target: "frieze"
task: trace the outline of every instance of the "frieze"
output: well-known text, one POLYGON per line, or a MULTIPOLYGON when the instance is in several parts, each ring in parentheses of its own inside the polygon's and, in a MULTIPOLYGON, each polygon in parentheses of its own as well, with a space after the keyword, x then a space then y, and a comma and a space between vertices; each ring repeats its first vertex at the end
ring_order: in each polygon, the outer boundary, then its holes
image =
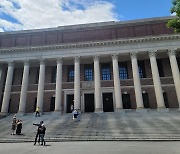
POLYGON ((0 52, 13 52, 22 51, 20 52, 32 51, 53 50, 62 49, 73 48, 77 48, 92 47, 99 46, 112 45, 116 45, 132 43, 136 43, 147 42, 156 41, 171 40, 180 39, 180 35, 176 35, 178 34, 174 35, 166 36, 148 37, 143 38, 127 39, 113 40, 109 41, 97 42, 88 42, 84 43, 70 44, 54 45, 50 46, 44 46, 30 47, 18 48, 4 49, 0 49, 0 52))

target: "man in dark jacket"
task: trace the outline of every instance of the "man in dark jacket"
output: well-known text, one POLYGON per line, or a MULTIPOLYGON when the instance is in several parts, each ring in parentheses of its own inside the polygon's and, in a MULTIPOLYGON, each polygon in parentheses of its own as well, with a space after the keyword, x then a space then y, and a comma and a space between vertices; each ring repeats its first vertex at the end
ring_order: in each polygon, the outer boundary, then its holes
POLYGON ((41 129, 43 122, 42 120, 40 123, 41 124, 34 124, 32 125, 38 126, 38 127, 35 139, 34 145, 36 145, 37 139, 38 137, 38 142, 40 145, 40 137, 41 129))
POLYGON ((45 135, 46 128, 44 124, 42 124, 40 130, 40 135, 41 141, 41 145, 45 145, 46 144, 45 141, 44 137, 45 135))

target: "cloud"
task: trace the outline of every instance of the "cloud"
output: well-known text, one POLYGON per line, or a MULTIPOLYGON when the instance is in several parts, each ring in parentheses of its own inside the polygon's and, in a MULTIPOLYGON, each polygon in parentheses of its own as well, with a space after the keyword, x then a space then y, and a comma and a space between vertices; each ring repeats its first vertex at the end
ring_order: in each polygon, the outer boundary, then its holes
POLYGON ((117 15, 114 11, 115 6, 111 3, 104 0, 0 0, 0 28, 2 28, 6 31, 16 30, 33 29, 42 28, 55 27, 65 25, 81 24, 108 21, 117 21, 117 15), (4 14, 15 20, 14 21, 2 18, 3 13, 4 14))
POLYGON ((1 28, 0 27, 0 32, 4 32, 5 31, 1 28))

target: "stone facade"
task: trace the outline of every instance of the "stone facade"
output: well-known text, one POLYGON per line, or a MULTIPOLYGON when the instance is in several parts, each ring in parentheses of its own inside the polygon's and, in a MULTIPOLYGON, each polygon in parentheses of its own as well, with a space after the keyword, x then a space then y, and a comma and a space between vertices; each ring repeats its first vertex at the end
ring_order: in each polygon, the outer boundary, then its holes
POLYGON ((121 22, 113 22, 79 25, 59 27, 58 28, 0 33, 0 60, 1 64, 0 71, 0 90, 1 98, 0 100, 1 114, 14 113, 32 113, 37 106, 40 107, 40 112, 48 112, 53 111, 63 113, 67 113, 71 104, 77 109, 83 112, 99 112, 122 111, 125 109, 144 109, 179 108, 180 98, 180 76, 179 72, 180 58, 180 34, 174 34, 172 29, 166 27, 167 20, 173 17, 167 18, 159 18, 121 22), (121 63, 126 64, 126 69, 128 77, 124 79, 118 78, 121 73, 120 67, 121 63), (86 81, 85 72, 87 65, 92 69, 93 80, 86 81), (73 69, 73 82, 69 80, 69 68, 73 69), (108 74, 103 75, 103 69, 105 65, 105 74, 108 69, 108 74), (140 69, 143 75, 140 78, 140 69), (108 79, 102 79, 105 75, 108 79))

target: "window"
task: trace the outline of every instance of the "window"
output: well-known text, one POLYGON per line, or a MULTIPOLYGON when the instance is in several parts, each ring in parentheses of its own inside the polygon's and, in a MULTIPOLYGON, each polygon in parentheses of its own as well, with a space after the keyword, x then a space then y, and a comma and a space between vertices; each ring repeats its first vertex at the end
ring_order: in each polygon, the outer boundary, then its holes
POLYGON ((92 81, 93 79, 93 66, 91 65, 85 65, 84 70, 84 80, 87 81, 92 81))
POLYGON ((68 82, 74 82, 74 66, 69 66, 68 69, 68 82))
POLYGON ((39 80, 39 69, 41 68, 37 68, 36 75, 36 80, 35 84, 38 84, 39 80))
POLYGON ((111 80, 111 78, 110 65, 108 64, 102 64, 101 70, 102 74, 102 80, 111 80))
POLYGON ((15 79, 16 69, 14 69, 12 82, 12 85, 15 85, 15 79))
POLYGON ((164 73, 161 59, 157 59, 157 63, 159 74, 160 77, 164 77, 164 73))
POLYGON ((126 62, 123 62, 119 63, 119 75, 120 79, 128 79, 128 74, 127 63, 126 62))
POLYGON ((140 60, 142 61, 138 61, 139 77, 142 78, 146 78, 145 68, 144 61, 145 60, 140 60))
POLYGON ((54 67, 53 65, 52 70, 51 83, 55 83, 56 81, 56 71, 57 69, 55 65, 54 67))

